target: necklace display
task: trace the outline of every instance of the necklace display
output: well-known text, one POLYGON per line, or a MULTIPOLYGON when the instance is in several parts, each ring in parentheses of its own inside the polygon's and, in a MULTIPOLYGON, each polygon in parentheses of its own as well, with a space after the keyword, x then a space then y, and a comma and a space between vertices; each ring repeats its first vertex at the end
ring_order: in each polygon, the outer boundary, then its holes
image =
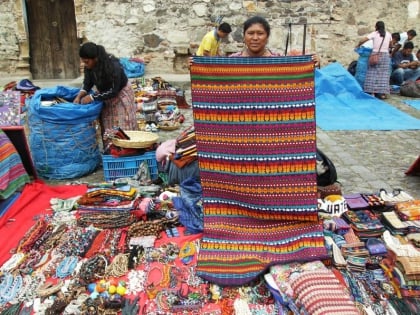
POLYGON ((21 253, 16 253, 11 256, 2 266, 0 270, 2 272, 9 272, 16 268, 21 262, 24 259, 25 255, 26 254, 19 252, 21 253))
POLYGON ((56 270, 56 274, 57 278, 63 279, 72 274, 76 267, 78 260, 77 256, 68 256, 63 259, 57 267, 56 270))
POLYGON ((23 285, 23 279, 21 275, 18 275, 14 276, 11 274, 6 274, 4 281, 3 280, 0 284, 1 291, 0 289, 0 305, 5 304, 13 300, 19 293, 23 285))

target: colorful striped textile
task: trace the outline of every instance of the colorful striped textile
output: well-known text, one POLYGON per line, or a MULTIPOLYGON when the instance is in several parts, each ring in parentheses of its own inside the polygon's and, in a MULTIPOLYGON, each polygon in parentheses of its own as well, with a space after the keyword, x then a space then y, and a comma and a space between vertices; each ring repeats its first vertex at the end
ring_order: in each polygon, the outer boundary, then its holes
POLYGON ((194 57, 191 69, 191 80, 194 124, 195 128, 201 181, 203 191, 204 229, 197 265, 197 272, 202 278, 221 285, 242 285, 255 279, 271 265, 294 261, 309 261, 326 257, 322 227, 318 220, 316 192, 316 135, 314 89, 314 66, 310 56, 252 58, 240 57, 194 57))
POLYGON ((21 157, 17 152, 13 144, 5 133, 0 129, 0 199, 6 199, 12 195, 15 191, 30 181, 29 175, 27 173, 22 163, 21 157))

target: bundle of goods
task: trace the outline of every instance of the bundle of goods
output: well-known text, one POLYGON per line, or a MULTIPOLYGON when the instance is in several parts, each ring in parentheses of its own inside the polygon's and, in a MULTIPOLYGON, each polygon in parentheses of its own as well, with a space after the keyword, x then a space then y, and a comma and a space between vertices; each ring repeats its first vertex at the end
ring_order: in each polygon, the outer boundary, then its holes
POLYGON ((98 117, 102 108, 102 102, 97 101, 84 105, 71 103, 79 92, 79 88, 57 86, 52 88, 38 89, 30 100, 28 111, 28 126, 31 131, 29 135, 29 143, 36 170, 41 177, 52 179, 68 179, 81 177, 94 171, 100 163, 100 155, 94 122, 98 117))

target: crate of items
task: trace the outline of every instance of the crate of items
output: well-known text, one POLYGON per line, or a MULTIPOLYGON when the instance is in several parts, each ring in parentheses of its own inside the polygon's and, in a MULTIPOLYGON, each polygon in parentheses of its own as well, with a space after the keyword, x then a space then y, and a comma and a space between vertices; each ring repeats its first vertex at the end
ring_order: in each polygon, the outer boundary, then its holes
POLYGON ((119 178, 131 178, 135 176, 139 170, 139 168, 143 161, 146 161, 149 169, 149 173, 152 180, 157 179, 158 175, 158 168, 156 159, 155 155, 155 151, 151 151, 140 155, 125 157, 114 157, 111 155, 102 155, 104 177, 106 181, 111 181, 115 180, 119 178))

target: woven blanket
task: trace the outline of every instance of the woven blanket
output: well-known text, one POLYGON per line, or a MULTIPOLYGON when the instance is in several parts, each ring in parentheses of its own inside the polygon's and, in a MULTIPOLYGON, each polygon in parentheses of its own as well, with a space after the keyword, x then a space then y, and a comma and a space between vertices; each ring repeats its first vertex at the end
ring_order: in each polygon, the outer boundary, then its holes
POLYGON ((12 195, 15 191, 23 186, 30 181, 29 175, 27 173, 22 162, 21 158, 13 144, 4 132, 0 128, 0 199, 6 199, 12 195))
POLYGON ((204 229, 197 265, 197 273, 205 279, 221 285, 242 285, 255 279, 271 265, 293 261, 309 261, 326 257, 322 227, 318 221, 316 194, 316 136, 314 86, 314 66, 309 55, 288 57, 251 58, 239 57, 195 57, 191 69, 191 78, 193 114, 203 195, 204 229))

